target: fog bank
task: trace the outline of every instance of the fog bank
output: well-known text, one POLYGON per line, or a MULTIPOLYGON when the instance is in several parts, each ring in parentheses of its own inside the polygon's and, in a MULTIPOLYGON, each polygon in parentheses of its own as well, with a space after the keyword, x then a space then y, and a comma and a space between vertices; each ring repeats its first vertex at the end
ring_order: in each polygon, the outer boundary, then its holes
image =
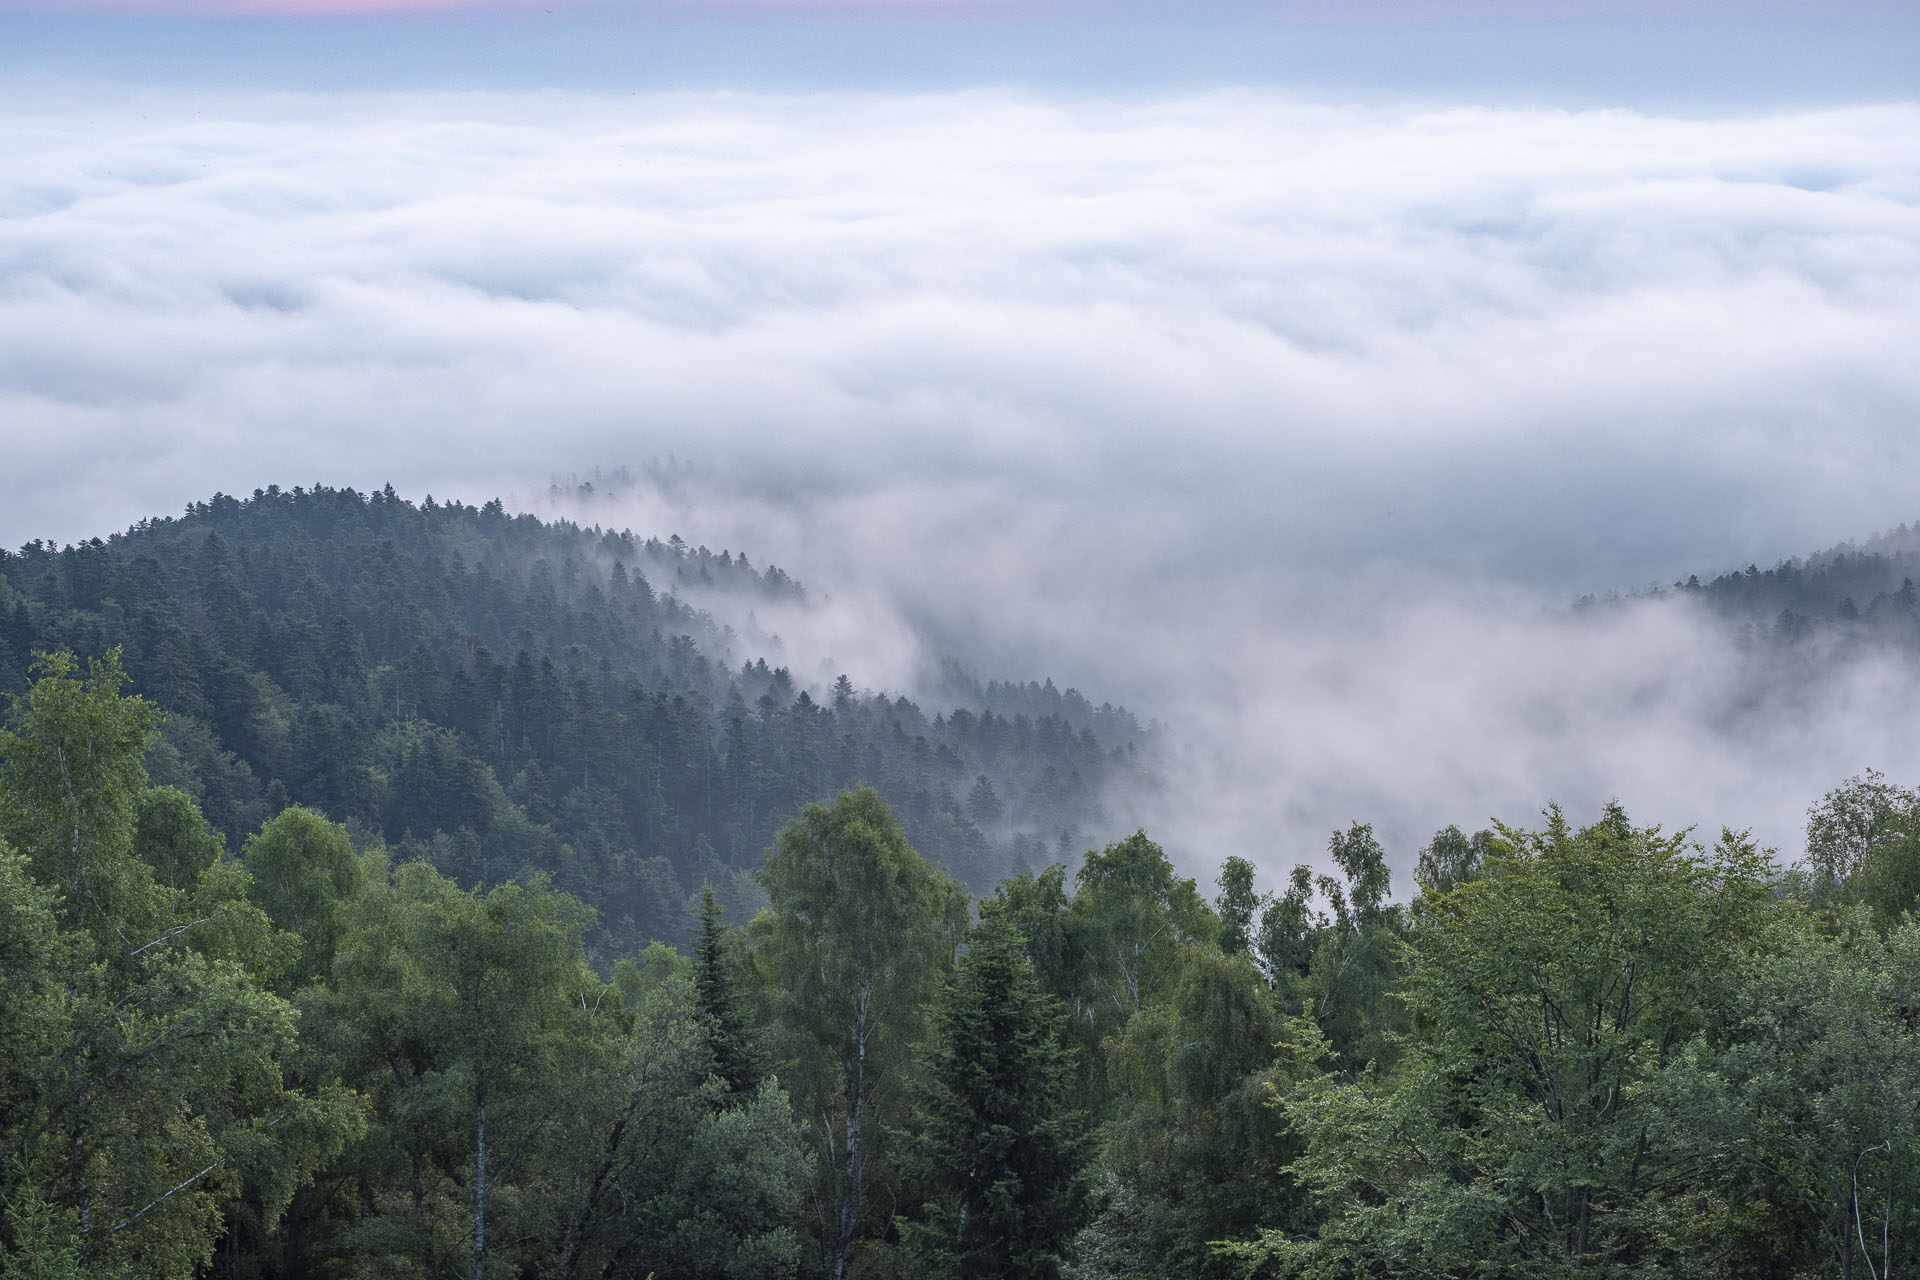
POLYGON ((538 505, 549 479, 676 456, 693 466, 628 497, 632 525, 781 563, 834 605, 784 637, 871 686, 913 687, 932 652, 961 654, 984 676, 1053 676, 1167 722, 1177 755, 1168 794, 1139 812, 1197 863, 1239 851, 1273 864, 1314 852, 1332 824, 1375 819, 1403 858, 1438 824, 1525 818, 1553 797, 1582 814, 1616 794, 1645 820, 1741 824, 1788 845, 1807 802, 1866 763, 1915 779, 1909 676, 1869 664, 1755 708, 1730 639, 1673 606, 1569 625, 1554 619, 1570 596, 1788 556, 1913 518, 1920 461, 1920 106, 1700 117, 1422 103, 1342 105, 1269 90, 1144 98, 983 91, 917 94, 145 94, 133 102, 10 99, 0 128, 0 541, 90 537, 209 494, 315 481, 538 505))
MULTIPOLYGON (((1534 824, 1549 801, 1584 821, 1618 798, 1638 821, 1693 827, 1710 844, 1725 824, 1797 858, 1805 808, 1834 784, 1870 765, 1899 778, 1920 778, 1920 746, 1907 727, 1920 698, 1920 673, 1884 654, 1838 656, 1813 646, 1788 658, 1679 595, 1575 611, 1554 592, 1391 565, 1256 564, 1209 542, 1206 518, 1173 504, 1137 509, 974 486, 877 486, 828 494, 758 489, 703 469, 678 466, 597 483, 593 498, 548 498, 535 509, 595 523, 698 532, 710 546, 782 546, 782 564, 810 584, 808 604, 756 617, 780 642, 769 652, 818 687, 846 669, 866 687, 908 692, 940 710, 940 659, 960 655, 983 677, 1052 677, 1155 719, 1167 786, 1158 794, 1111 797, 1115 823, 1142 822, 1197 875, 1232 853, 1252 858, 1276 877, 1295 861, 1323 862, 1327 835, 1351 821, 1372 822, 1390 849, 1403 892, 1414 853, 1440 825, 1534 824)), ((739 625, 725 601, 713 600, 716 616, 739 625)))

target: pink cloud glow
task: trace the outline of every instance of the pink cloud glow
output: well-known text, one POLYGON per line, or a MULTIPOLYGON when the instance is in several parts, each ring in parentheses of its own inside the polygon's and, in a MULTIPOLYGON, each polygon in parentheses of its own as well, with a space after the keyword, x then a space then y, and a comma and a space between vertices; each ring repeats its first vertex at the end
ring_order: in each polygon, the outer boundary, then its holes
POLYGON ((835 0, 649 0, 0 0, 0 12, 115 15, 161 17, 252 17, 341 16, 460 11, 491 12, 582 10, 588 9, 638 11, 667 10, 684 13, 702 10, 813 10, 862 8, 903 10, 972 9, 987 7, 1085 7, 1076 0, 1051 3, 1046 0, 835 0))
MULTIPOLYGON (((1087 15, 1117 8, 1136 16, 1159 7, 1164 17, 1194 16, 1194 11, 1174 2, 1161 7, 1134 3, 1115 6, 1104 0, 0 0, 0 13, 112 14, 159 17, 365 15, 456 11, 669 10, 684 14, 701 10, 977 10, 985 8, 1016 8, 1030 11, 1075 10, 1087 15)), ((1892 0, 1634 0, 1258 0, 1237 4, 1201 6, 1199 13, 1228 9, 1248 17, 1323 23, 1393 24, 1468 19, 1550 20, 1582 17, 1627 16, 1706 19, 1867 18, 1895 16, 1902 8, 1892 0)))
POLYGON ((551 9, 563 5, 578 7, 588 0, 59 0, 58 4, 43 0, 0 0, 0 12, 79 13, 169 17, 354 15, 451 10, 551 9))

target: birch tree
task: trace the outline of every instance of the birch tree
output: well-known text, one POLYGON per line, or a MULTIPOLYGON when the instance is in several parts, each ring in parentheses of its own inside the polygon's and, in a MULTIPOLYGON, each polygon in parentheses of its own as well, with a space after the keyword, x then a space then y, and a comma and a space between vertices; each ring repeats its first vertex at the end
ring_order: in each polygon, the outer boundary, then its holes
POLYGON ((13 704, 14 729, 0 734, 0 1045, 0 1261, 26 1275, 70 1265, 88 1276, 187 1275, 208 1262, 229 1213, 244 1197, 270 1225, 308 1172, 337 1153, 356 1127, 357 1107, 340 1089, 292 1089, 286 1069, 296 1042, 296 1011, 268 988, 297 952, 297 940, 279 932, 247 901, 245 870, 218 859, 218 844, 183 793, 149 789, 141 760, 158 718, 149 704, 119 694, 125 678, 115 652, 94 663, 83 680, 69 654, 41 658, 33 688, 13 704))
POLYGON ((350 1173, 397 1195, 381 1195, 368 1210, 349 1211, 333 1233, 334 1249, 377 1271, 403 1265, 433 1277, 511 1276, 527 1264, 538 1233, 520 1210, 542 1178, 565 1160, 578 1128, 579 1093, 602 1071, 620 1033, 602 983, 585 967, 581 940, 592 919, 586 907, 538 882, 465 892, 423 863, 410 863, 357 900, 333 965, 334 990, 313 1000, 317 1029, 330 1045, 343 1076, 373 1100, 372 1131, 350 1158, 350 1173))
POLYGON ((824 1267, 834 1280, 847 1275, 862 1237, 884 1230, 892 1214, 891 1173, 884 1130, 904 1112, 915 1044, 925 1033, 927 1007, 937 993, 966 926, 966 891, 915 852, 879 793, 867 787, 842 792, 831 805, 810 804, 779 832, 761 877, 771 905, 753 927, 756 963, 771 996, 785 1060, 780 1073, 814 1139, 818 1157, 813 1187, 824 1267))

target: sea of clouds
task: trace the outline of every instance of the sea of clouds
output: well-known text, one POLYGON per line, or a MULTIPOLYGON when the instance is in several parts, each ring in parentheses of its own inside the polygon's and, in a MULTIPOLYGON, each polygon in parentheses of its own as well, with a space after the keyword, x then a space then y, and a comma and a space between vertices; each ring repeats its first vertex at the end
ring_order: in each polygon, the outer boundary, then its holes
POLYGON ((1552 798, 1582 817, 1614 795, 1645 821, 1745 826, 1791 853, 1806 804, 1867 764, 1920 781, 1913 674, 1869 662, 1755 703, 1750 660, 1724 630, 1674 604, 1569 620, 1570 597, 1777 559, 1920 517, 1920 107, 1912 103, 1729 116, 1312 100, 1256 89, 1150 98, 983 90, 924 94, 190 94, 12 99, 0 134, 0 542, 98 535, 212 493, 318 481, 542 507, 548 481, 664 458, 591 517, 779 562, 811 586, 819 611, 787 621, 786 642, 803 677, 830 659, 864 686, 913 690, 939 654, 958 654, 984 676, 1052 676, 1165 722, 1172 757, 1166 794, 1121 801, 1198 867, 1232 851, 1273 866, 1315 853, 1334 824, 1375 820, 1402 864, 1437 825, 1527 819, 1552 798))

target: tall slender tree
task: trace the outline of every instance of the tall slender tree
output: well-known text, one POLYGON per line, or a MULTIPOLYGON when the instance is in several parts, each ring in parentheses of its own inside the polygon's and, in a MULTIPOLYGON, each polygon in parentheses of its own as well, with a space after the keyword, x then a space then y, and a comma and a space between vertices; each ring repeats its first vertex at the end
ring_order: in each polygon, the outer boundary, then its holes
POLYGON ((968 904, 966 891, 915 852, 877 790, 865 787, 842 792, 832 805, 810 804, 780 831, 760 879, 770 895, 770 910, 756 921, 756 961, 772 994, 783 1047, 782 1075, 818 1145, 814 1190, 824 1264, 833 1280, 846 1276, 858 1243, 892 1214, 874 1191, 891 1183, 884 1128, 902 1114, 913 1069, 912 1047, 923 1035, 926 1008, 938 991, 965 926, 968 904))
POLYGON ((748 1095, 757 1089, 763 1076, 759 1052, 741 1006, 730 948, 730 935, 711 883, 703 885, 699 915, 700 927, 694 942, 694 984, 698 1008, 705 1023, 712 1054, 714 1072, 726 1085, 731 1095, 748 1095))

